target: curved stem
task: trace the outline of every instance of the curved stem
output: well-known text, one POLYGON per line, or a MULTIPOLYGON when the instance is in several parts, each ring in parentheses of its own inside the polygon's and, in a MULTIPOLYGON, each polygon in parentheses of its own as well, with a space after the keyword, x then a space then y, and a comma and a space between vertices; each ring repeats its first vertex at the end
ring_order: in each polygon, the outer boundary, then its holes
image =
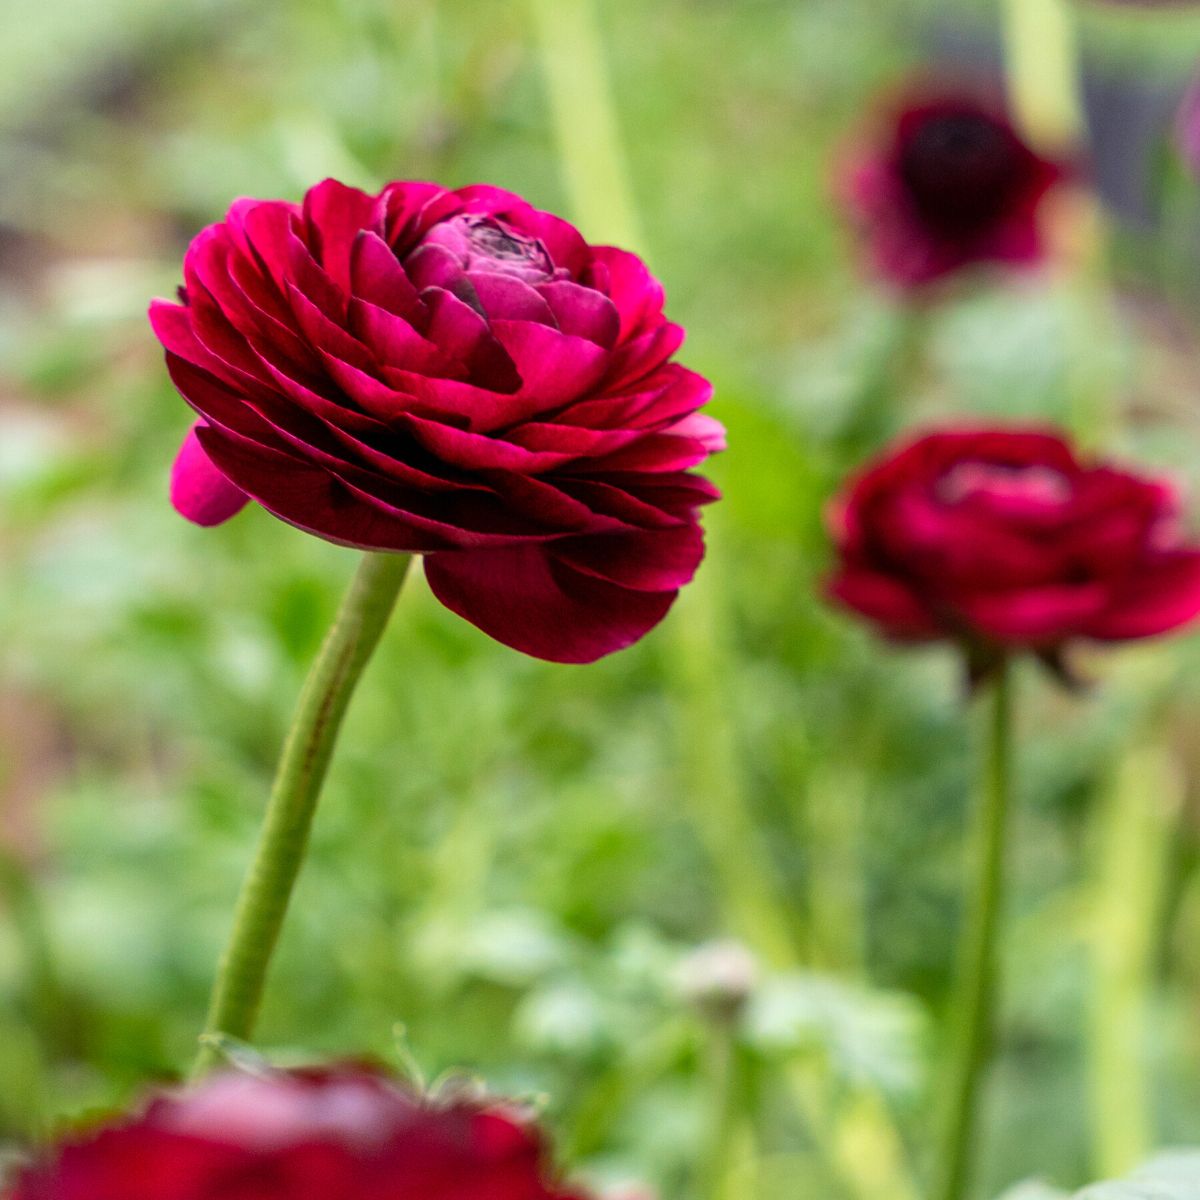
POLYGON ((973 907, 962 937, 961 990, 955 1009, 955 1044, 950 1085, 946 1091, 947 1120, 940 1164, 942 1175, 936 1194, 937 1200, 962 1200, 968 1188, 975 1145, 982 1085, 993 1047, 995 1005, 999 982, 998 932, 1004 900, 1004 873, 1010 802, 1011 762, 1011 668, 1006 658, 999 664, 992 682, 991 707, 984 762, 973 907))
POLYGON ((343 719, 356 686, 384 630, 409 566, 411 556, 368 553, 362 560, 303 689, 280 760, 252 865, 242 886, 227 947, 220 962, 195 1071, 201 1074, 219 1055, 213 1043, 217 1034, 244 1040, 253 1031, 270 962, 305 853, 315 809, 343 719))

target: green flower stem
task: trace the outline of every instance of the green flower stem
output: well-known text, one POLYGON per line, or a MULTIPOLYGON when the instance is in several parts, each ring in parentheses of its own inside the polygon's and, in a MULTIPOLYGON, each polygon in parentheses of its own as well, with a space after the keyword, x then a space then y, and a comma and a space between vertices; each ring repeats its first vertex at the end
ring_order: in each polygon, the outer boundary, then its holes
POLYGON ((1093 1134, 1093 1166, 1105 1178, 1121 1177, 1146 1158, 1156 1142, 1153 1118, 1153 1084, 1147 1069, 1150 1001, 1153 993, 1156 944, 1170 848, 1184 800, 1185 783, 1169 749, 1152 741, 1126 751, 1100 801, 1097 817, 1095 860, 1092 875, 1092 917, 1089 934, 1093 981, 1087 1043, 1093 1134))
POLYGON ((591 241, 604 240, 641 253, 644 245, 634 203, 603 51, 595 0, 528 0, 541 42, 543 67, 573 215, 591 241))
POLYGON ((961 967, 961 990, 956 1003, 952 1071, 946 1093, 947 1115, 940 1167, 942 1172, 935 1194, 936 1200, 962 1200, 968 1190, 979 1122, 982 1087, 993 1048, 996 1002, 1000 981, 999 930, 1005 895, 1004 882, 1011 790, 1012 722, 1011 665, 1003 658, 991 682, 990 709, 983 771, 973 903, 963 935, 961 967))
POLYGON ((362 560, 306 682, 281 757, 255 855, 237 903, 232 931, 218 970, 195 1072, 202 1073, 218 1059, 217 1036, 245 1039, 252 1035, 269 966, 307 846, 314 813, 342 722, 356 686, 386 626, 410 564, 410 556, 368 553, 362 560))
POLYGON ((1077 147, 1084 138, 1084 121, 1078 71, 1079 53, 1077 28, 1067 0, 1005 0, 1003 11, 1009 99, 1017 121, 1025 135, 1039 149, 1052 154, 1077 147))
POLYGON ((739 1194, 736 1166, 742 1159, 738 1142, 742 1126, 743 1098, 739 1084, 738 1049, 734 1022, 718 1018, 710 1022, 708 1055, 709 1097, 710 1110, 704 1143, 706 1152, 701 1156, 703 1169, 696 1183, 696 1194, 712 1200, 736 1200, 739 1194))

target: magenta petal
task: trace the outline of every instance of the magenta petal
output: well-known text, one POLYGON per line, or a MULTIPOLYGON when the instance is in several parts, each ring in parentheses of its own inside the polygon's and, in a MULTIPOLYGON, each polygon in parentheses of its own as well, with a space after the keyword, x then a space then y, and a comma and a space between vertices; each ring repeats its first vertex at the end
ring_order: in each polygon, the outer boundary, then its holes
POLYGON ((604 372, 609 356, 603 348, 585 339, 564 334, 547 326, 525 321, 496 320, 492 324, 492 331, 512 360, 522 381, 520 396, 538 399, 537 411, 543 411, 578 398, 597 383, 604 372))
POLYGON ((420 320, 423 310, 416 288, 391 250, 377 234, 364 230, 356 236, 350 255, 350 290, 354 296, 372 303, 410 321, 420 320))
POLYGON ((327 179, 308 190, 304 198, 303 213, 307 228, 308 242, 328 276, 345 291, 350 291, 352 250, 360 231, 378 228, 376 198, 332 179, 327 179))
POLYGON ((583 337, 610 349, 616 341, 620 327, 620 318, 613 302, 600 291, 568 281, 555 281, 539 285, 538 290, 549 306, 560 329, 565 333, 583 337))
POLYGON ((588 663, 636 642, 665 616, 676 595, 675 591, 653 592, 632 590, 575 570, 553 556, 552 546, 518 545, 509 548, 436 553, 426 558, 425 569, 430 588, 444 605, 502 643, 537 658, 561 663, 588 663))
POLYGON ((651 274, 640 258, 629 252, 612 247, 594 247, 594 261, 607 269, 609 276, 609 294, 620 317, 620 337, 624 341, 661 323, 664 298, 663 286, 651 274))
POLYGON ((188 433, 175 460, 171 475, 170 497, 173 507, 185 518, 200 526, 209 527, 220 524, 237 514, 249 502, 249 497, 222 474, 212 462, 198 440, 196 433, 197 422, 188 433))
POLYGON ((531 321, 550 326, 556 327, 554 316, 547 302, 532 286, 514 276, 480 271, 470 271, 464 278, 469 281, 482 308, 490 320, 531 321))

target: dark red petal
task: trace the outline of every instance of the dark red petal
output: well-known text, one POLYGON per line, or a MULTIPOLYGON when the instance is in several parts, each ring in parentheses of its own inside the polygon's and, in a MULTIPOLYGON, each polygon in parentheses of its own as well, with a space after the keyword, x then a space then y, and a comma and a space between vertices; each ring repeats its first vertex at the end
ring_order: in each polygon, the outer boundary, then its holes
POLYGON ((238 200, 229 211, 227 221, 241 245, 251 251, 269 277, 281 288, 288 275, 292 238, 298 236, 303 227, 300 207, 281 201, 238 200))
POLYGON ((918 597, 900 580, 863 567, 845 566, 827 585, 828 593, 847 607, 877 623, 892 637, 902 639, 923 639, 934 638, 945 632, 918 597))
POLYGON ((202 428, 196 432, 205 451, 221 471, 269 511, 289 524, 334 542, 362 549, 425 552, 470 541, 461 531, 419 517, 370 496, 361 489, 334 477, 327 469, 279 454, 269 455, 264 447, 224 429, 202 428))
POLYGON ((506 549, 435 554, 426 558, 425 569, 430 588, 444 605, 500 642, 538 658, 561 663, 586 663, 635 643, 665 616, 677 594, 673 591, 653 592, 631 590, 583 573, 558 560, 548 545, 518 545, 506 549))
POLYGON ((327 179, 308 190, 304 198, 303 213, 307 231, 307 241, 318 260, 331 279, 346 292, 351 291, 351 259, 352 249, 360 233, 365 230, 381 231, 377 198, 332 179, 327 179))
POLYGON ((572 461, 575 456, 568 451, 527 449, 504 439, 478 434, 436 421, 423 418, 414 413, 397 415, 396 421, 411 431, 418 443, 446 463, 468 470, 495 470, 540 473, 572 461))
POLYGON ((957 597, 955 607, 972 628, 998 641, 1018 645, 1047 645, 1079 634, 1104 612, 1110 600, 1110 587, 1100 582, 1015 589, 1011 591, 957 597))
POLYGON ((1165 555, 1160 561, 1144 564, 1111 599, 1108 608, 1083 629, 1087 636, 1102 640, 1125 640, 1155 636, 1190 624, 1200 613, 1200 552, 1188 550, 1165 555))
POLYGON ((420 323, 423 308, 416 288, 392 251, 378 235, 367 230, 357 235, 352 248, 350 262, 350 293, 414 323, 420 323))
POLYGON ((356 298, 351 300, 348 315, 349 327, 353 334, 369 351, 376 362, 398 368, 440 374, 449 366, 450 360, 437 344, 423 336, 407 320, 369 302, 356 298))
POLYGON ((636 590, 659 592, 678 589, 691 581, 704 556, 704 538, 699 524, 694 523, 660 530, 644 531, 626 535, 612 534, 570 538, 552 544, 555 557, 581 571, 636 590))

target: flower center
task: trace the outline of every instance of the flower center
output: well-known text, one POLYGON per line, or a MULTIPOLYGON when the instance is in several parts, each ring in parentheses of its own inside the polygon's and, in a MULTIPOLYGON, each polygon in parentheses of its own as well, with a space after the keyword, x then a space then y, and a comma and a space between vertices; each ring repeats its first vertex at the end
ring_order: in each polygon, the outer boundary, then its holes
POLYGON ((966 232, 999 217, 1020 183, 1021 158, 1019 144, 1002 124, 986 114, 966 111, 926 115, 901 144, 898 170, 911 199, 922 216, 952 231, 966 232))
POLYGON ((935 488, 938 499, 949 506, 975 500, 1005 504, 1015 503, 1040 507, 1060 506, 1069 501, 1072 494, 1071 483, 1061 472, 1046 466, 1018 466, 978 461, 960 463, 949 469, 938 481, 935 488))
POLYGON ((440 223, 426 236, 424 244, 440 245, 453 253, 461 262, 464 270, 509 275, 534 283, 549 279, 555 275, 555 267, 545 246, 540 240, 523 234, 494 217, 464 214, 440 223))

